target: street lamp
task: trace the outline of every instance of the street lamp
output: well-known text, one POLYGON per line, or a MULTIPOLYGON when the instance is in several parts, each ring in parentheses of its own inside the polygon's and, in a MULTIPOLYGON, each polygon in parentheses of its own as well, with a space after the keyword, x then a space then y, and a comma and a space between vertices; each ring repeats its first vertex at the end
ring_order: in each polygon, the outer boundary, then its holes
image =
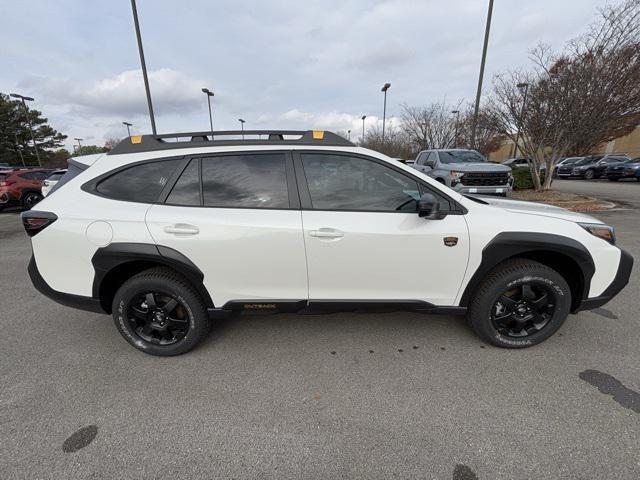
POLYGON ((82 138, 74 138, 78 143, 78 147, 77 152, 80 153, 81 151, 82 146, 81 145, 81 141, 85 140, 82 138))
POLYGON ((131 138, 130 128, 132 125, 133 124, 125 121, 123 121, 122 124, 126 126, 129 138, 130 136, 131 138))
POLYGON ((241 124, 242 136, 243 141, 244 139, 244 128, 245 120, 241 118, 238 119, 238 120, 241 124))
POLYGON ((153 136, 157 134, 154 114, 151 97, 147 72, 139 24, 136 4, 135 0, 131 0, 131 3, 135 30, 141 65, 149 112, 153 136))
POLYGON ((457 148, 458 132, 459 112, 460 114, 459 110, 453 110, 451 113, 456 115, 455 124, 455 132, 454 143, 454 147, 457 148))
POLYGON ((475 148, 476 130, 479 111, 480 98, 482 89, 482 85, 486 58, 491 21, 493 6, 493 0, 489 0, 489 4, 485 32, 482 56, 475 104, 473 120, 472 120, 471 143, 471 148, 475 148))
POLYGON ((364 144, 365 138, 365 120, 367 116, 365 115, 364 114, 361 118, 362 122, 362 144, 364 144))
POLYGON ((351 129, 350 128, 347 132, 348 134, 348 139, 350 142, 351 133, 351 129))
POLYGON ((208 103, 208 107, 210 120, 210 129, 212 136, 212 141, 213 139, 213 127, 212 120, 211 101, 211 97, 215 95, 214 94, 213 92, 206 88, 201 88, 202 92, 206 94, 208 103))
POLYGON ((386 108, 387 90, 390 88, 391 84, 389 83, 385 83, 381 90, 384 94, 384 99, 383 116, 382 137, 382 146, 384 146, 385 133, 386 113, 386 108))
POLYGON ((514 153, 514 157, 517 158, 519 146, 520 126, 523 120, 523 116, 524 114, 527 97, 529 84, 524 82, 516 84, 518 89, 523 89, 524 87, 523 101, 521 109, 520 117, 520 121, 517 122, 517 133, 516 137, 514 153))
POLYGON ((24 158, 18 139, 17 132, 14 132, 15 141, 16 149, 19 154, 21 161, 21 162, 23 166, 26 166, 24 159, 24 158))
POLYGON ((34 148, 39 166, 42 166, 40 158, 39 153, 35 139, 32 123, 28 113, 28 109, 25 101, 33 101, 34 98, 14 93, 10 93, 10 97, 21 99, 22 104, 25 112, 25 114, 30 130, 31 137, 33 142, 34 148))

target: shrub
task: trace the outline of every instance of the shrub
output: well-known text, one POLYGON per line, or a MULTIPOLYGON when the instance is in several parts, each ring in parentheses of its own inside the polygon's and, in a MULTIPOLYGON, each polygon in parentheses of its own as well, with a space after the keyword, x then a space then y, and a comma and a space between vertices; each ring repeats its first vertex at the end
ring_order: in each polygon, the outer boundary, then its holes
MULTIPOLYGON (((525 190, 534 188, 533 182, 530 170, 527 168, 513 168, 512 172, 514 179, 514 184, 513 186, 514 190, 525 190)), ((541 173, 541 182, 545 181, 544 180, 544 173, 541 173)))

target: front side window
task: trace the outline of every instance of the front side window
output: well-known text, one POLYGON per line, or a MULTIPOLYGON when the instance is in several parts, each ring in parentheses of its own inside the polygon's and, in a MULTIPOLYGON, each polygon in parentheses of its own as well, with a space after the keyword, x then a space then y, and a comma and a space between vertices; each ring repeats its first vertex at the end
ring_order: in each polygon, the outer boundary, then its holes
POLYGON ((427 161, 426 164, 432 168, 435 168, 438 159, 437 157, 437 153, 435 152, 431 152, 427 161))
POLYGON ((168 181, 181 161, 180 159, 146 163, 133 166, 116 173, 99 182, 96 188, 97 192, 112 199, 144 203, 153 203, 157 201, 160 194, 168 181))
POLYGON ((256 208, 275 209, 289 208, 285 161, 285 153, 270 153, 268 154, 240 154, 211 157, 202 159, 202 178, 204 206, 216 207, 256 208))
POLYGON ((301 157, 313 208, 321 210, 378 211, 398 212, 397 211, 415 212, 420 195, 418 183, 411 178, 386 166, 364 158, 330 154, 302 154, 301 157))

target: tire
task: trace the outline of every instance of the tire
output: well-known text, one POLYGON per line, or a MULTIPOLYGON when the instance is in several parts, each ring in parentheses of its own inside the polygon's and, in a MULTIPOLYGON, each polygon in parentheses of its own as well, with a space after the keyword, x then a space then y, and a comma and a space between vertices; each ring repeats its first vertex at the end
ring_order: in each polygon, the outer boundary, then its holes
POLYGON ((32 192, 27 192, 22 195, 21 203, 24 210, 29 210, 44 198, 39 192, 31 191, 32 192))
POLYGON ((524 348, 539 344, 554 334, 566 320, 571 306, 571 291, 565 279, 556 271, 538 262, 526 259, 512 259, 499 265, 491 271, 479 285, 469 305, 467 319, 476 334, 490 344, 504 348, 524 348), (532 300, 523 297, 526 291, 532 300), (524 314, 520 313, 522 309, 531 310, 524 314), (515 325, 510 328, 504 325, 515 325))
POLYGON ((584 173, 584 179, 589 180, 591 180, 595 178, 595 174, 594 170, 590 169, 584 173))
POLYGON ((159 356, 175 356, 190 351, 207 336, 210 325, 206 307, 199 294, 185 279, 168 268, 153 268, 144 271, 130 278, 119 288, 114 297, 112 306, 113 318, 118 331, 135 348, 149 354, 159 356))

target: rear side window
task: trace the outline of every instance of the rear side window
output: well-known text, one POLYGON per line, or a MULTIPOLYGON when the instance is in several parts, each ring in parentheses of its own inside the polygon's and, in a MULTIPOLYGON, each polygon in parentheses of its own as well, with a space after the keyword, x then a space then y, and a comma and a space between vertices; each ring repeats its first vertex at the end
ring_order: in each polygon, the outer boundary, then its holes
POLYGON ((130 167, 114 174, 99 182, 96 188, 97 192, 107 197, 118 200, 129 201, 143 203, 153 203, 157 201, 160 194, 177 167, 181 160, 176 159, 142 164, 130 167))
POLYGON ((183 172, 167 198, 166 202, 167 204, 187 206, 197 206, 201 205, 199 166, 199 159, 192 159, 189 164, 183 172))
POLYGON ((63 174, 59 181, 54 185, 49 194, 49 196, 54 192, 70 181, 78 175, 88 167, 80 166, 73 161, 69 161, 68 166, 67 172, 63 174))
POLYGON ((47 180, 53 181, 57 181, 61 179, 64 174, 64 172, 56 172, 47 177, 47 180))
POLYGON ((204 206, 213 207, 260 208, 270 209, 289 208, 288 194, 285 163, 285 153, 271 153, 269 154, 254 154, 219 156, 202 159, 202 182, 204 206))

